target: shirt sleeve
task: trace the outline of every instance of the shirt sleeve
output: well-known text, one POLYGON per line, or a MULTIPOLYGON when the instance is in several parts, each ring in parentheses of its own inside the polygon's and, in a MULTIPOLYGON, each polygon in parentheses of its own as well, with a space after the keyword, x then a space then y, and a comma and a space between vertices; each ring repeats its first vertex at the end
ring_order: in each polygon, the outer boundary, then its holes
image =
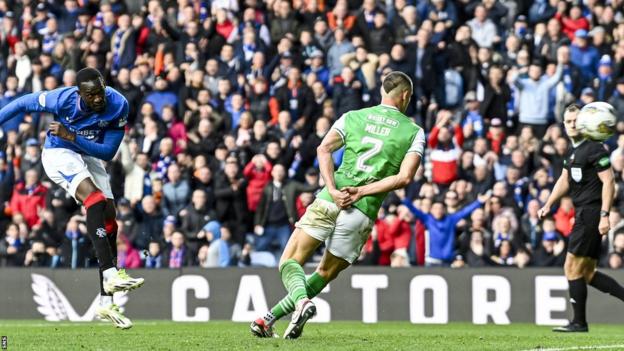
POLYGON ((79 135, 76 136, 75 145, 86 154, 105 161, 110 161, 115 155, 124 137, 124 130, 107 130, 105 133, 102 143, 97 143, 91 140, 89 140, 79 135))
POLYGON ((341 136, 344 142, 346 138, 347 134, 346 133, 346 118, 347 114, 343 114, 333 125, 331 128, 332 129, 336 130, 341 136))
POLYGON ((113 125, 112 123, 109 128, 119 130, 124 130, 128 122, 129 107, 128 103, 126 99, 123 99, 123 102, 118 114, 117 118, 115 119, 113 125))
POLYGON ((1 125, 20 113, 43 112, 51 113, 57 115, 60 108, 59 98, 61 94, 65 89, 61 88, 55 90, 38 92, 25 95, 16 99, 0 110, 0 123, 1 125))
POLYGON ((601 143, 595 143, 595 146, 592 147, 590 154, 588 158, 588 162, 594 167, 595 167, 598 172, 601 172, 611 167, 610 157, 608 152, 605 148, 601 143))
POLYGON ((417 133, 410 147, 407 152, 408 153, 415 152, 422 156, 424 154, 425 144, 426 143, 425 136, 423 129, 420 129, 417 133))

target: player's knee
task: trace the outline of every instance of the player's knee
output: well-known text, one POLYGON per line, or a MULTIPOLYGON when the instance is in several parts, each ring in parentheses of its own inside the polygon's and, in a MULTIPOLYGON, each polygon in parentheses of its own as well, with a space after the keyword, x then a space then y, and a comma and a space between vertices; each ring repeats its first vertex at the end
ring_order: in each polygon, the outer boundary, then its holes
POLYGON ((105 206, 106 200, 105 196, 103 194, 100 190, 95 189, 95 191, 90 192, 85 198, 83 202, 84 205, 87 210, 93 206, 97 205, 101 205, 100 204, 105 206))
POLYGON ((319 267, 316 269, 316 273, 322 277, 326 282, 332 280, 330 279, 331 275, 331 271, 321 267, 319 267))
POLYGON ((335 267, 327 267, 329 268, 322 267, 318 267, 316 270, 317 274, 319 274, 326 282, 330 282, 336 278, 339 272, 335 267))
POLYGON ((84 203, 89 196, 95 192, 98 192, 99 190, 90 178, 87 178, 82 181, 81 181, 76 190, 76 197, 84 203))

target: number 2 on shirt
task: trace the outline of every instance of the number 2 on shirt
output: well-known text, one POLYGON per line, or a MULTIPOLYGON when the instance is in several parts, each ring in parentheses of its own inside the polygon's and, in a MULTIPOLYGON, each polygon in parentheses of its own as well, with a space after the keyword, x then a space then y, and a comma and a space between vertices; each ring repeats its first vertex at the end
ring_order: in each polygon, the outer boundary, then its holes
POLYGON ((357 160, 356 167, 360 170, 368 173, 373 170, 373 166, 367 165, 365 163, 380 152, 383 146, 383 141, 369 136, 364 136, 361 140, 362 145, 368 144, 372 144, 372 148, 360 155, 357 160))

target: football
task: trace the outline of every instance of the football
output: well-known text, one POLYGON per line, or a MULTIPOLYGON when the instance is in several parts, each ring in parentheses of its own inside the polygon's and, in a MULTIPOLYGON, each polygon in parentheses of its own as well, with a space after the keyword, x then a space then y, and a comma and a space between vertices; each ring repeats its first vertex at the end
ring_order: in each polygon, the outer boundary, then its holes
POLYGON ((576 128, 586 137, 592 140, 599 141, 604 141, 610 137, 614 133, 616 122, 615 110, 613 106, 605 102, 593 102, 584 106, 579 113, 577 117, 576 128))

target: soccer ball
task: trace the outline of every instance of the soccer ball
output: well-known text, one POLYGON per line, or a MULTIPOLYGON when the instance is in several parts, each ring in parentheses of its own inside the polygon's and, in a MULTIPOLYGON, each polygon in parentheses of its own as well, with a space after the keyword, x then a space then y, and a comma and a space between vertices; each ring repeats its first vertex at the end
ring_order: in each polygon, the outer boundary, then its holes
POLYGON ((616 122, 616 113, 613 106, 604 102, 593 102, 584 106, 580 111, 577 116, 576 126, 583 136, 592 140, 603 142, 610 137, 614 133, 616 122))

